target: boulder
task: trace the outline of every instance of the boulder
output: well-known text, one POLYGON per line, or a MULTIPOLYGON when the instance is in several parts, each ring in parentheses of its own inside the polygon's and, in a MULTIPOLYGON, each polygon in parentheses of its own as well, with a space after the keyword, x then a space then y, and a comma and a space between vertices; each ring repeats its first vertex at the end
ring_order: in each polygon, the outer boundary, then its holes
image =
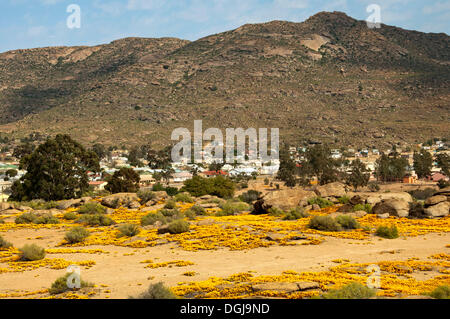
POLYGON ((359 195, 357 195, 353 196, 349 201, 349 205, 350 204, 354 206, 360 204, 365 204, 365 198, 363 198, 363 197, 359 195))
POLYGON ((330 216, 333 218, 338 218, 336 217, 344 215, 346 216, 350 216, 354 218, 361 218, 367 215, 368 213, 364 211, 358 211, 354 212, 350 212, 346 213, 340 212, 336 212, 329 215, 330 216))
POLYGON ((353 205, 349 203, 345 204, 343 206, 339 207, 338 212, 353 212, 353 205))
POLYGON ((53 209, 49 209, 51 210, 34 210, 33 212, 36 216, 40 217, 43 216, 54 216, 60 213, 60 211, 53 209))
POLYGON ((7 202, 0 202, 0 211, 2 211, 14 208, 12 204, 7 202))
POLYGON ((330 183, 325 185, 317 186, 314 191, 317 195, 317 196, 325 198, 326 197, 341 197, 346 195, 346 185, 342 183, 338 182, 333 182, 335 183, 330 183))
POLYGON ((437 191, 434 195, 444 195, 448 197, 450 197, 450 186, 446 187, 437 191))
POLYGON ((425 214, 430 217, 442 217, 447 216, 449 215, 450 203, 450 202, 445 201, 429 207, 424 209, 425 214))
POLYGON ((363 192, 358 195, 362 198, 365 198, 365 203, 375 206, 378 203, 384 200, 393 199, 402 200, 408 202, 408 203, 413 202, 413 198, 412 197, 409 193, 405 192, 399 192, 379 193, 367 192, 363 192))
POLYGON ((378 214, 377 217, 381 219, 386 219, 390 217, 390 214, 388 213, 384 213, 386 214, 378 214))
POLYGON ((286 236, 285 235, 278 233, 267 233, 265 239, 271 241, 277 241, 282 239, 286 236))
MULTIPOLYGON (((292 209, 298 206, 301 201, 307 199, 316 197, 315 193, 311 191, 307 191, 300 188, 288 188, 286 189, 272 191, 267 193, 262 200, 264 206, 268 209, 271 207, 276 207, 283 210, 287 210, 292 209)), ((255 202, 255 207, 256 206, 259 201, 255 202)))
POLYGON ((138 201, 133 201, 131 202, 126 206, 131 209, 136 209, 140 208, 141 205, 140 204, 138 201))
POLYGON ((119 194, 115 194, 102 198, 101 204, 107 207, 113 208, 117 208, 123 205, 128 205, 129 203, 134 201, 138 201, 138 197, 136 193, 117 193, 119 194))
POLYGON ((383 202, 378 203, 373 207, 372 212, 373 213, 378 215, 383 214, 389 213, 390 216, 405 217, 409 216, 409 203, 405 201, 396 199, 389 199, 385 200, 381 201, 383 202))
POLYGON ((63 210, 67 209, 71 207, 74 207, 79 206, 80 202, 81 204, 81 199, 72 199, 68 200, 60 201, 57 203, 57 209, 63 210))
POLYGON ((14 215, 22 213, 22 211, 21 210, 13 209, 8 209, 0 212, 2 213, 0 214, 5 215, 14 215))
POLYGON ((438 204, 439 203, 447 201, 447 197, 443 195, 435 195, 425 200, 424 205, 425 203, 425 207, 427 207, 438 204))

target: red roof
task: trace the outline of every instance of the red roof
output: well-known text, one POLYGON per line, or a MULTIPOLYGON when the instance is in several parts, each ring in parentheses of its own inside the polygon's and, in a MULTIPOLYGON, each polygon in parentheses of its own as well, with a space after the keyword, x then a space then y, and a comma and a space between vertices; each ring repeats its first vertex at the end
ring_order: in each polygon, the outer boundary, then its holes
POLYGON ((228 173, 224 171, 220 170, 218 171, 206 171, 201 173, 208 176, 228 175, 228 173))
POLYGON ((95 185, 93 186, 97 185, 100 185, 106 182, 104 181, 93 181, 89 182, 89 185, 95 185))

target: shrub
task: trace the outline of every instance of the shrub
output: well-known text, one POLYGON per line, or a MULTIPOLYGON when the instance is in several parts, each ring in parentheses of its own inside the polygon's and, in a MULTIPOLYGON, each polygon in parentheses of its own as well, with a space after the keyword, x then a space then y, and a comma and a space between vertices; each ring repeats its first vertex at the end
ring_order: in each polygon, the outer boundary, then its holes
POLYGON ((435 191, 436 192, 434 188, 426 188, 424 189, 419 189, 411 191, 408 191, 408 192, 411 196, 417 200, 425 200, 430 197, 434 195, 435 191))
POLYGON ((6 241, 0 234, 0 248, 5 249, 9 248, 13 246, 10 242, 6 241))
POLYGON ((103 206, 99 204, 94 202, 90 202, 83 205, 79 207, 78 213, 83 214, 105 214, 106 212, 106 208, 103 206))
POLYGON ((172 234, 178 234, 186 232, 188 232, 190 228, 190 224, 189 223, 185 221, 180 219, 181 220, 176 220, 170 223, 168 226, 167 230, 172 234))
POLYGON ((16 224, 28 224, 35 223, 35 222, 38 218, 34 213, 30 212, 26 213, 24 213, 16 218, 15 221, 16 224))
POLYGON ((141 205, 142 204, 144 204, 151 200, 155 199, 155 195, 154 192, 147 190, 140 190, 137 192, 137 196, 139 197, 141 205))
POLYGON ((309 217, 309 215, 303 208, 299 207, 298 207, 295 209, 291 210, 284 215, 283 220, 297 220, 297 219, 309 217))
POLYGON ((394 239, 399 237, 397 227, 394 225, 390 226, 392 227, 383 226, 379 226, 376 231, 376 234, 377 236, 389 239, 394 239))
POLYGON ((221 210, 216 213, 217 216, 228 216, 237 214, 250 209, 249 205, 246 203, 238 201, 236 201, 230 200, 220 205, 221 210))
POLYGON ((240 200, 249 204, 251 204, 258 199, 261 194, 262 193, 255 190, 250 190, 239 196, 239 198, 240 200))
POLYGON ((314 216, 310 221, 308 226, 309 228, 324 231, 338 231, 342 230, 342 228, 340 224, 336 222, 336 220, 329 216, 314 216))
POLYGON ((163 224, 167 223, 165 222, 167 221, 165 216, 159 212, 157 213, 150 213, 146 215, 141 218, 141 225, 144 226, 153 225, 158 221, 159 221, 163 224))
MULTIPOLYGON (((165 287, 162 282, 158 282, 160 283, 152 284, 150 285, 147 291, 139 295, 137 299, 177 299, 177 296, 173 294, 173 293, 170 289, 165 287)), ((133 299, 135 298, 130 298, 133 299)))
POLYGON ((343 197, 339 197, 338 200, 340 204, 345 204, 349 203, 350 198, 347 196, 341 196, 343 197))
POLYGON ((336 218, 336 222, 340 225, 345 229, 356 229, 360 228, 360 224, 358 223, 356 219, 351 216, 345 215, 341 215, 336 218))
POLYGON ((179 192, 179 190, 177 188, 173 187, 167 187, 164 189, 169 196, 174 196, 178 194, 179 192))
POLYGON ((268 212, 270 216, 273 216, 278 217, 284 215, 284 211, 276 207, 272 207, 268 209, 268 212))
POLYGON ((167 201, 164 207, 166 209, 175 209, 176 207, 176 202, 174 200, 171 200, 167 201))
POLYGON ((308 202, 309 205, 313 205, 316 204, 320 206, 320 208, 323 208, 335 205, 330 201, 320 197, 316 197, 316 198, 309 199, 308 202))
POLYGON ((353 211, 366 211, 367 213, 371 213, 372 209, 372 206, 369 204, 358 204, 353 207, 353 211))
POLYGON ((77 214, 73 212, 68 212, 64 214, 63 217, 66 220, 76 220, 77 218, 77 214))
POLYGON ((109 217, 103 214, 85 214, 80 217, 76 222, 92 226, 110 226, 116 223, 109 217))
POLYGON ((353 282, 339 289, 331 290, 327 293, 322 296, 322 298, 327 299, 367 299, 376 296, 376 290, 369 288, 368 287, 356 282, 353 282))
POLYGON ((21 255, 20 259, 26 261, 33 261, 45 259, 44 258, 46 254, 45 249, 33 244, 30 245, 26 245, 19 249, 21 253, 21 255))
POLYGON ((369 184, 368 182, 368 187, 371 192, 378 192, 380 189, 380 187, 378 183, 374 182, 370 182, 369 184))
POLYGON ((196 215, 206 215, 206 209, 198 205, 193 205, 195 206, 192 206, 189 210, 193 211, 196 215))
POLYGON ((140 230, 138 226, 134 224, 123 224, 118 227, 119 232, 119 237, 125 236, 129 237, 133 237, 140 233, 140 230))
POLYGON ((159 212, 165 217, 166 217, 168 223, 169 222, 175 220, 184 218, 184 215, 177 209, 163 209, 159 212))
POLYGON ((60 223, 58 219, 59 218, 57 218, 50 214, 47 214, 40 217, 39 217, 35 220, 35 224, 58 224, 60 223))
POLYGON ((206 195, 212 195, 217 196, 223 198, 231 198, 234 193, 236 185, 231 179, 221 176, 217 176, 213 178, 205 178, 197 175, 191 179, 184 182, 184 186, 182 187, 181 191, 185 191, 189 192, 192 196, 199 197, 206 195))
POLYGON ((176 202, 191 203, 195 202, 194 201, 190 195, 185 193, 180 193, 176 195, 175 196, 174 198, 176 202))
POLYGON ((425 295, 428 295, 436 299, 450 299, 450 286, 446 285, 442 286, 440 286, 435 289, 431 292, 425 295))
POLYGON ((444 179, 440 179, 437 184, 437 186, 440 188, 438 189, 442 189, 450 186, 450 181, 445 181, 444 179))
POLYGON ((74 227, 66 233, 65 238, 66 241, 71 244, 83 242, 90 234, 88 230, 87 231, 84 227, 76 226, 78 227, 74 227))
MULTIPOLYGON (((48 292, 52 295, 60 294, 69 291, 73 290, 72 289, 68 287, 68 283, 69 277, 71 273, 64 274, 66 275, 60 277, 52 284, 51 288, 49 288, 48 292)), ((92 287, 93 285, 89 283, 84 281, 80 279, 80 288, 92 287)))

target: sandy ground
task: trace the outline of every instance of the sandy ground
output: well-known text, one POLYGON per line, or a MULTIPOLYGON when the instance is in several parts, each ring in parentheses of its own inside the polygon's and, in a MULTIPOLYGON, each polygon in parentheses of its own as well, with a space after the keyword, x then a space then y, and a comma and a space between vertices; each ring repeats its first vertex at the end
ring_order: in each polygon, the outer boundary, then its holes
MULTIPOLYGON (((126 298, 137 295, 145 290, 149 284, 161 281, 170 286, 175 286, 178 282, 201 281, 213 276, 223 277, 242 272, 253 271, 255 275, 277 275, 286 270, 303 271, 320 271, 336 265, 332 260, 339 259, 348 259, 352 262, 371 262, 397 260, 405 260, 411 257, 425 259, 433 254, 448 252, 446 247, 450 242, 450 233, 441 233, 415 237, 401 238, 391 240, 374 237, 364 241, 341 239, 329 237, 320 245, 294 246, 274 246, 266 248, 258 248, 246 251, 232 251, 225 249, 192 252, 183 250, 172 244, 138 249, 113 246, 100 246, 79 247, 87 249, 99 248, 110 253, 94 254, 50 254, 47 258, 63 258, 71 261, 92 260, 97 263, 90 269, 82 269, 82 278, 99 286, 106 285, 94 298, 126 298), (159 262, 182 260, 195 262, 193 266, 150 269, 142 261, 150 259, 159 262), (194 277, 187 277, 182 274, 188 271, 194 271, 199 274, 194 277)), ((52 282, 65 273, 65 270, 54 270, 46 268, 40 268, 35 270, 18 273, 0 273, 0 294, 16 291, 26 292, 49 288, 52 282)), ((34 243, 50 248, 56 246, 64 236, 64 231, 47 229, 41 230, 22 229, 2 234, 4 238, 14 243, 17 248, 27 243, 34 243), (41 235, 43 239, 34 239, 41 235)), ((421 279, 433 276, 430 272, 421 279)))

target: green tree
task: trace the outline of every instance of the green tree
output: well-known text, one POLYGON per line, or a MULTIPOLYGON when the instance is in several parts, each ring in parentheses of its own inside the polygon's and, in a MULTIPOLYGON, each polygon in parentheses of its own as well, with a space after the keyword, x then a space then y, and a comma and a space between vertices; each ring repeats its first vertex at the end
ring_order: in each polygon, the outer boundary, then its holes
POLYGON ((450 177, 450 157, 448 154, 444 153, 441 153, 436 156, 437 165, 441 170, 443 174, 449 177, 450 177))
POLYGON ((280 166, 277 175, 277 179, 278 179, 284 182, 286 186, 290 187, 294 187, 296 184, 296 177, 297 169, 295 161, 292 158, 289 152, 289 148, 286 146, 281 149, 279 154, 280 162, 280 166))
POLYGON ((351 173, 348 175, 347 180, 347 184, 353 186, 356 191, 358 187, 363 187, 367 185, 369 180, 370 176, 369 170, 367 169, 365 164, 364 164, 361 160, 357 159, 353 161, 352 162, 350 166, 351 168, 351 173))
POLYGON ((206 195, 212 195, 217 196, 223 198, 229 198, 233 196, 236 186, 234 182, 229 178, 221 176, 217 176, 213 178, 206 178, 199 176, 194 176, 193 178, 184 182, 184 185, 181 190, 183 192, 185 191, 190 193, 193 196, 198 197, 206 195))
POLYGON ((433 158, 431 154, 427 151, 421 148, 420 152, 414 152, 413 158, 414 168, 415 171, 419 178, 424 178, 431 175, 431 170, 433 163, 433 158))
POLYGON ((5 173, 5 175, 9 177, 13 177, 17 176, 18 173, 17 170, 13 169, 8 169, 5 173))
POLYGON ((23 201, 36 199, 53 200, 59 200, 77 198, 89 189, 87 171, 100 171, 99 162, 97 155, 91 151, 87 151, 82 145, 72 139, 67 135, 58 135, 53 139, 49 139, 38 147, 34 152, 21 158, 20 167, 28 172, 21 178, 13 184, 10 200, 17 201, 23 201))
POLYGON ((35 149, 35 146, 29 142, 26 142, 16 147, 13 152, 13 156, 17 158, 17 159, 21 159, 26 156, 31 154, 35 149))
POLYGON ((129 152, 128 157, 128 161, 131 166, 138 167, 142 167, 143 165, 141 161, 139 159, 140 153, 138 149, 139 148, 134 148, 129 152))
POLYGON ((98 143, 94 145, 93 145, 91 149, 94 153, 96 153, 98 157, 100 160, 104 158, 108 155, 108 152, 103 144, 98 143))
POLYGON ((171 166, 171 147, 167 147, 163 149, 158 151, 151 149, 148 150, 146 157, 149 162, 149 167, 153 169, 165 169, 171 166))
POLYGON ((406 159, 400 157, 396 154, 389 156, 383 153, 377 160, 375 164, 375 174, 379 180, 386 182, 387 181, 393 181, 398 180, 404 177, 408 163, 406 159))
POLYGON ((316 145, 311 148, 308 148, 305 155, 307 162, 303 163, 304 169, 305 174, 310 174, 316 176, 320 184, 325 184, 339 180, 339 172, 337 169, 337 164, 331 156, 331 152, 328 146, 324 145, 316 145))
POLYGON ((108 183, 105 187, 106 190, 114 194, 114 193, 133 192, 137 192, 139 189, 140 175, 130 168, 121 168, 120 170, 115 172, 112 177, 108 181, 108 183))

